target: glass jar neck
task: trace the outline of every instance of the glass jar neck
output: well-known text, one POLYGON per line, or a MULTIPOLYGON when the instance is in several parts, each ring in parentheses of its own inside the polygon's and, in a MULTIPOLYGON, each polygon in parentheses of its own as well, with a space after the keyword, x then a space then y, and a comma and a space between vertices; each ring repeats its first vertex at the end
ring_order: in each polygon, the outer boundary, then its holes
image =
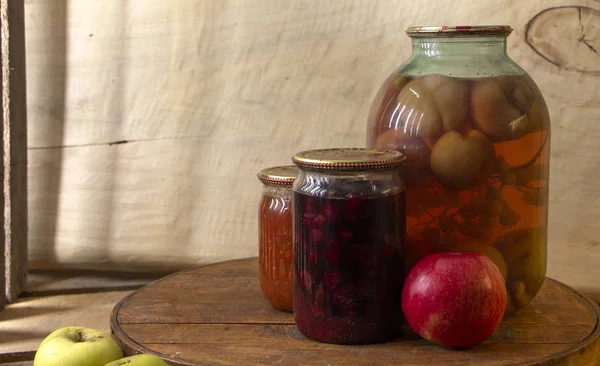
POLYGON ((477 36, 471 37, 418 37, 412 38, 412 50, 413 56, 430 57, 460 56, 479 57, 483 56, 494 57, 508 57, 506 51, 506 37, 494 36, 487 37, 477 36))
POLYGON ((412 54, 410 58, 397 72, 416 77, 431 74, 439 74, 452 77, 469 78, 477 78, 512 75, 522 75, 526 73, 514 62, 510 59, 507 53, 507 47, 506 36, 476 36, 450 37, 412 37, 412 54))
POLYGON ((292 190, 292 186, 279 185, 263 184, 263 195, 275 198, 291 198, 292 190))

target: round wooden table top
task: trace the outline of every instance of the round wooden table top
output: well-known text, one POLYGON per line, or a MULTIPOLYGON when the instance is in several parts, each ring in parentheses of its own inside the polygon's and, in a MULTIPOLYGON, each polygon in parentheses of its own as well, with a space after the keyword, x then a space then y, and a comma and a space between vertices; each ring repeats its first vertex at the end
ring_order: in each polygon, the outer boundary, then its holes
POLYGON ((111 316, 111 328, 113 335, 128 355, 139 353, 156 354, 172 365, 297 365, 435 365, 600 365, 600 348, 599 305, 557 281, 547 279, 541 290, 532 303, 501 323, 495 334, 482 344, 468 350, 452 350, 432 344, 408 332, 403 339, 378 345, 348 346, 319 343, 304 338, 295 327, 293 315, 274 310, 262 296, 259 288, 256 258, 219 263, 178 273, 160 280, 132 293, 116 305, 111 316))

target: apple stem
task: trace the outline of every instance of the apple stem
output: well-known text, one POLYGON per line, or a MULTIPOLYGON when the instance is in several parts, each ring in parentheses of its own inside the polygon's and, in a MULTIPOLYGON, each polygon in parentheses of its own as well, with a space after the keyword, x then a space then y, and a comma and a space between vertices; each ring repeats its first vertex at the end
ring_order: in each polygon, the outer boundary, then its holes
POLYGON ((79 330, 77 331, 76 332, 76 342, 81 342, 85 341, 85 337, 83 333, 79 330))

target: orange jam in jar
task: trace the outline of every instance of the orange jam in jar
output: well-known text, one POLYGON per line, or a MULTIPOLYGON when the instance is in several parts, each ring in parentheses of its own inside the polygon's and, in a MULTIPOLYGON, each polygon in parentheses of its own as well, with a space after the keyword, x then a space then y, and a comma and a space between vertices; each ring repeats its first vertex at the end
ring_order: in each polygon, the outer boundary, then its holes
POLYGON ((293 300, 293 273, 292 258, 293 254, 292 245, 293 236, 292 223, 292 186, 298 171, 295 166, 280 166, 263 169, 258 175, 259 180, 263 183, 263 189, 259 207, 259 277, 262 294, 270 303, 274 307, 285 312, 292 312, 293 300))

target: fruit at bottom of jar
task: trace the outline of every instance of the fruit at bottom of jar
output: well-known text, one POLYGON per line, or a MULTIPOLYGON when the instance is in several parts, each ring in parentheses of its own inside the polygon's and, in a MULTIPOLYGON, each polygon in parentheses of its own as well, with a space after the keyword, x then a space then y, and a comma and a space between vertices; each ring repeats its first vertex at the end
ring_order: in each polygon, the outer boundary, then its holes
POLYGON ((437 253, 427 256, 414 265, 406 278, 402 294, 402 309, 406 320, 411 329, 427 340, 452 348, 469 348, 486 340, 497 328, 505 312, 507 294, 504 280, 498 268, 487 256, 472 252, 463 252, 459 253, 437 253))
POLYGON ((511 300, 515 308, 517 309, 527 304, 535 296, 542 284, 545 277, 546 269, 546 234, 544 228, 536 228, 516 229, 508 232, 500 237, 495 241, 494 246, 503 256, 507 265, 507 288, 511 295, 511 300))
POLYGON ((511 297, 515 306, 515 307, 519 308, 524 306, 530 302, 531 298, 526 292, 525 284, 521 281, 517 281, 512 284, 511 289, 511 297))
POLYGON ((499 237, 495 242, 494 246, 503 256, 507 264, 509 276, 514 278, 527 277, 529 275, 538 277, 545 273, 545 244, 546 240, 542 228, 527 228, 525 229, 518 229, 512 230, 499 237))
POLYGON ((398 111, 394 118, 401 123, 397 124, 408 136, 425 137, 439 136, 443 130, 442 118, 435 107, 433 96, 429 89, 422 83, 421 79, 413 79, 402 89, 398 95, 398 111))
POLYGON ((451 249, 451 252, 476 252, 484 255, 491 259, 498 268, 505 280, 507 276, 507 266, 502 255, 494 246, 490 245, 486 245, 474 242, 469 243, 463 243, 456 246, 451 249))
POLYGON ((442 118, 442 124, 445 131, 456 129, 465 123, 467 114, 469 97, 469 88, 465 81, 441 75, 427 75, 420 80, 431 93, 436 110, 442 118))
POLYGON ((432 148, 430 159, 430 167, 437 180, 444 185, 450 188, 460 189, 468 186, 479 180, 485 179, 494 170, 495 154, 493 146, 487 137, 482 133, 476 130, 471 130, 464 135, 456 131, 449 131, 440 138, 432 148))
POLYGON ((534 100, 534 95, 525 83, 513 78, 508 79, 487 79, 475 81, 471 92, 471 114, 474 127, 486 134, 493 141, 498 142, 517 139, 530 132, 538 130, 542 127, 542 117, 538 105, 534 100))

